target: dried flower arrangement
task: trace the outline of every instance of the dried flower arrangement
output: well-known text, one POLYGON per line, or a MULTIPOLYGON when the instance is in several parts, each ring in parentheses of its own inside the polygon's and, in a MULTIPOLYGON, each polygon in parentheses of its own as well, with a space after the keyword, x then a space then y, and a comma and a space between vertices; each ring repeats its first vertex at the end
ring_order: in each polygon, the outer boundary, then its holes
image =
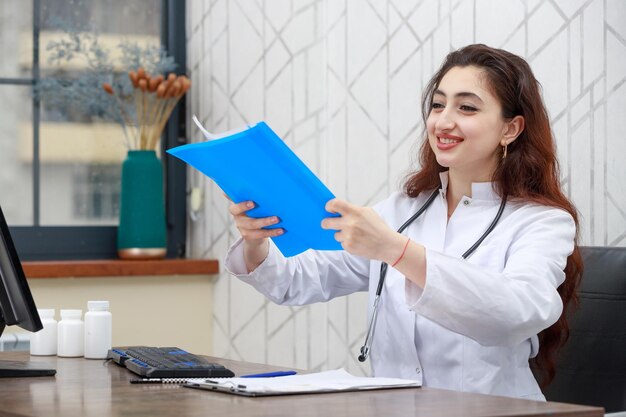
POLYGON ((105 92, 116 99, 122 116, 133 137, 128 139, 131 143, 131 148, 139 150, 154 150, 170 115, 177 103, 190 88, 191 82, 185 75, 177 76, 172 72, 165 79, 163 75, 152 77, 145 71, 143 67, 139 67, 137 71, 129 71, 128 76, 133 88, 131 93, 127 94, 123 89, 115 90, 110 83, 103 83, 102 87, 105 92), (134 121, 131 115, 126 112, 129 103, 134 103, 134 121))
POLYGON ((111 54, 99 41, 97 33, 65 29, 66 39, 49 42, 46 49, 50 54, 49 63, 58 70, 40 79, 35 86, 34 92, 47 108, 69 109, 93 118, 117 122, 123 129, 128 149, 156 149, 161 133, 175 105, 190 87, 190 80, 184 76, 177 76, 171 72, 177 67, 172 59, 161 46, 140 46, 134 43, 124 42, 117 45, 119 58, 115 59, 110 58, 111 54), (80 61, 81 70, 74 74, 66 72, 62 68, 72 61, 80 61), (152 77, 147 74, 170 74, 165 77, 161 75, 152 77))

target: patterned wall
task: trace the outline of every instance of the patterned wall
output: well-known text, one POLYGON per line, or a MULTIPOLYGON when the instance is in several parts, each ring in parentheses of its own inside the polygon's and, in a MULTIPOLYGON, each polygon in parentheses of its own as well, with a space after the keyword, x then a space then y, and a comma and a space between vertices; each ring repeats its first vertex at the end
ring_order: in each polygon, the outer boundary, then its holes
MULTIPOLYGON (((450 50, 476 42, 504 48, 527 58, 544 88, 544 94, 557 138, 564 186, 581 212, 583 244, 626 246, 626 165, 622 163, 626 148, 621 132, 626 131, 626 4, 623 0, 225 0, 188 0, 188 69, 195 84, 189 99, 191 112, 197 114, 209 129, 217 132, 265 119, 336 195, 363 206, 379 201, 398 188, 415 156, 420 132, 419 101, 422 88, 450 50)), ((357 374, 369 371, 355 360, 365 332, 366 297, 361 293, 327 303, 300 308, 275 306, 237 280, 222 273, 216 283, 214 320, 214 355, 312 369, 344 367, 357 374)), ((190 186, 203 192, 203 206, 190 214, 190 256, 222 258, 238 234, 229 217, 225 198, 217 187, 197 173, 190 172, 190 186)))

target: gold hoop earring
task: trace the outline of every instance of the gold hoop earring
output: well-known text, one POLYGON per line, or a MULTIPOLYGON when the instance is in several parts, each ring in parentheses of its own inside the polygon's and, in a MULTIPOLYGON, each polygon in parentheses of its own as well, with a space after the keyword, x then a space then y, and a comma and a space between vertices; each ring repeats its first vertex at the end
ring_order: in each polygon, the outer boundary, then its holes
POLYGON ((505 159, 507 155, 507 150, 508 144, 506 144, 502 146, 503 150, 502 160, 503 159, 505 159))

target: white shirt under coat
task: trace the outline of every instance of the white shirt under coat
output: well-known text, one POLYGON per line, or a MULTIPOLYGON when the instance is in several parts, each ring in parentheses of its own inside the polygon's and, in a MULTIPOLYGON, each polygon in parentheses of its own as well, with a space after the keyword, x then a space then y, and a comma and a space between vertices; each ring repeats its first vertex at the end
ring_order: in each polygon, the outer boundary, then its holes
MULTIPOLYGON (((529 368, 528 360, 539 352, 537 333, 556 322, 562 311, 562 303, 556 288, 563 282, 567 257, 572 253, 576 230, 572 217, 563 210, 539 205, 508 202, 498 225, 467 260, 460 258, 481 236, 495 217, 501 201, 489 183, 472 183, 472 198, 464 197, 448 221, 446 197, 447 176, 444 172, 440 194, 426 211, 402 233, 426 247, 426 287, 422 290, 393 268, 389 267, 380 303, 378 319, 370 355, 374 375, 421 380, 424 386, 540 400, 544 398, 529 368)), ((275 303, 286 305, 301 305, 324 301, 358 291, 369 291, 369 311, 370 315, 379 278, 380 262, 352 255, 344 251, 309 251, 285 259, 272 242, 268 257, 251 273, 247 275, 240 238, 229 250, 225 263, 228 271, 251 285, 275 303)), ((396 229, 421 207, 431 193, 426 192, 413 199, 397 192, 374 208, 392 229, 396 229)))

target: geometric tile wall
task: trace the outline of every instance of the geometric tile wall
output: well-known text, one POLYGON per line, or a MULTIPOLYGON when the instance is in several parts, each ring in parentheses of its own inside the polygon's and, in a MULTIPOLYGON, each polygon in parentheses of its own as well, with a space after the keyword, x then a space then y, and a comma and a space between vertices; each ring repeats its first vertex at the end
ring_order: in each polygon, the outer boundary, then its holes
MULTIPOLYGON (((626 140, 626 2, 619 0, 254 0, 187 0, 188 71, 194 83, 188 98, 190 113, 195 113, 209 129, 218 132, 265 119, 337 196, 362 205, 374 204, 398 188, 414 161, 422 128, 419 103, 422 88, 450 50, 476 42, 507 49, 526 58, 540 80, 558 144, 563 186, 580 211, 582 244, 626 246, 626 140)), ((246 285, 222 273, 217 280, 215 294, 213 353, 223 357, 317 370, 344 367, 355 374, 366 374, 370 370, 354 359, 364 337, 366 321, 366 295, 358 294, 307 307, 285 307, 273 305, 246 285)), ((189 187, 202 193, 203 206, 189 213, 189 256, 222 258, 238 234, 227 212, 228 203, 216 186, 199 173, 190 171, 189 187)))

